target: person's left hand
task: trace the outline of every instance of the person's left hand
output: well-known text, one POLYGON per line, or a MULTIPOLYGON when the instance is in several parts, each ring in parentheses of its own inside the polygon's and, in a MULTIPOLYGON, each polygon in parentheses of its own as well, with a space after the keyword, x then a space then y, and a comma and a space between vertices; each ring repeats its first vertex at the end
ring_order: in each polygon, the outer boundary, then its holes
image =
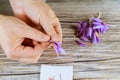
POLYGON ((0 15, 0 44, 6 55, 9 59, 11 59, 20 61, 24 62, 33 63, 37 61, 43 52, 43 51, 47 49, 50 44, 47 42, 50 40, 50 36, 49 36, 38 30, 33 28, 30 26, 29 26, 19 19, 15 17, 10 16, 0 15), (38 42, 40 43, 37 43, 38 42))

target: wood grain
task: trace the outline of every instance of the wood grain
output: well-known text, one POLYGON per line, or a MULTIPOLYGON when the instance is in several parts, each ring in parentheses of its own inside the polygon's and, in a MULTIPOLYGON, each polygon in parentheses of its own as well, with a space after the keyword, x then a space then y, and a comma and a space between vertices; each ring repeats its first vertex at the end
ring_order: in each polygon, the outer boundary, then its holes
MULTIPOLYGON (((20 63, 16 61, 10 60, 7 59, 2 49, 0 49, 0 80, 39 80, 40 70, 40 68, 41 64, 60 65, 73 65, 74 67, 74 80, 120 80, 120 0, 48 0, 47 3, 52 7, 56 14, 59 18, 62 25, 63 35, 63 47, 65 48, 67 55, 63 56, 59 58, 55 56, 53 51, 51 48, 45 51, 43 55, 42 55, 37 63, 33 64, 28 64, 20 63), (77 44, 73 41, 77 39, 74 34, 75 34, 76 30, 76 24, 79 20, 83 21, 87 21, 87 20, 92 14, 96 14, 97 12, 101 12, 102 14, 101 19, 105 22, 111 25, 109 30, 106 34, 100 35, 101 39, 101 43, 99 44, 93 45, 89 47, 82 47, 77 44)), ((12 11, 9 5, 8 0, 0 0, 0 12, 1 14, 12 15, 12 11)))

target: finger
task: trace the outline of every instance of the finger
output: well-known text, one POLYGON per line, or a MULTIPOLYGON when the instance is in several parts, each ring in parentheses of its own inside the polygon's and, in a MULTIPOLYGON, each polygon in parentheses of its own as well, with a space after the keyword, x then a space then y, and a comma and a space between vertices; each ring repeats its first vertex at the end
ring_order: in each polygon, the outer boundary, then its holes
POLYGON ((45 43, 41 43, 41 45, 43 48, 43 50, 45 50, 51 46, 51 43, 49 42, 43 42, 45 43))
POLYGON ((34 41, 34 39, 32 42, 35 47, 37 44, 39 44, 38 41, 34 41))
POLYGON ((60 38, 61 43, 62 41, 62 32, 61 25, 59 21, 60 20, 56 20, 55 24, 53 24, 54 28, 56 32, 59 36, 60 38))
POLYGON ((53 41, 60 41, 59 38, 59 37, 56 32, 53 26, 52 22, 55 18, 56 20, 56 17, 54 13, 51 9, 52 8, 48 7, 48 5, 44 3, 39 2, 41 1, 35 1, 33 0, 29 2, 30 1, 24 0, 25 12, 28 17, 36 24, 41 25, 45 32, 50 36, 51 36, 53 41), (50 10, 50 13, 53 15, 51 16, 50 14, 49 16, 47 12, 50 10), (31 11, 31 10, 33 10, 32 14, 31 11), (39 4, 41 3, 41 5, 39 4), (41 11, 40 9, 41 7, 41 11), (54 15, 54 19, 53 17, 54 15), (30 8, 31 7, 33 8, 30 8), (51 17, 53 18, 50 18, 51 17))
MULTIPOLYGON (((52 25, 51 21, 47 20, 41 20, 40 23, 42 26, 45 32, 49 35, 50 35, 52 40, 55 41, 60 41, 59 37, 54 28, 53 23, 52 25)), ((42 19, 44 19, 43 17, 42 19)), ((46 19, 47 19, 47 18, 46 17, 46 19)))
POLYGON ((40 31, 28 26, 25 26, 24 29, 21 30, 20 35, 23 37, 29 38, 33 40, 35 40, 41 42, 45 42, 50 40, 50 36, 49 36, 45 34, 40 31), (22 33, 21 34, 21 32, 22 32, 22 33))
POLYGON ((24 58, 19 59, 20 62, 31 63, 36 63, 38 61, 39 57, 38 55, 38 57, 34 57, 24 58))
POLYGON ((42 48, 40 44, 37 44, 37 46, 35 50, 35 53, 38 53, 38 55, 30 57, 23 57, 18 60, 22 62, 32 63, 36 63, 40 57, 43 52, 44 51, 39 49, 43 49, 42 48))
POLYGON ((12 55, 16 57, 23 58, 35 57, 40 56, 43 51, 43 49, 41 45, 39 44, 34 47, 35 48, 30 47, 26 47, 21 45, 16 47, 12 52, 13 52, 12 55))
POLYGON ((13 11, 14 15, 15 16, 23 21, 27 24, 31 26, 35 26, 35 25, 32 20, 29 19, 29 18, 25 13, 23 5, 23 1, 21 0, 9 0, 11 7, 13 11))
POLYGON ((30 26, 36 26, 26 15, 25 13, 20 13, 14 12, 14 14, 15 16, 23 21, 30 26))
POLYGON ((24 10, 23 9, 23 4, 21 0, 9 0, 10 4, 15 16, 24 21, 27 22, 28 19, 26 15, 25 14, 24 10))
POLYGON ((30 20, 24 12, 18 12, 14 11, 14 16, 15 16, 23 21, 30 26, 32 26, 32 27, 37 28, 33 26, 35 26, 37 25, 33 23, 35 22, 32 22, 32 20, 30 20))
POLYGON ((33 45, 35 46, 39 44, 42 46, 43 50, 44 50, 51 46, 51 43, 49 42, 44 42, 40 43, 36 41, 33 41, 33 45))

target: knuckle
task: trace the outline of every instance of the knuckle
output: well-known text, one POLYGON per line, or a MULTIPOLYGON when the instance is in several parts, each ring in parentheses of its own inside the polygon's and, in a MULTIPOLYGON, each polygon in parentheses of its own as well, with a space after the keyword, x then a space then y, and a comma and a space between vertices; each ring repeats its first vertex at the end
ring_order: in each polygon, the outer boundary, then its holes
POLYGON ((60 22, 58 18, 57 18, 53 20, 53 25, 54 27, 59 26, 60 26, 60 22))
POLYGON ((5 52, 8 59, 13 59, 14 57, 14 52, 13 52, 9 49, 7 50, 5 51, 7 52, 5 52))
POLYGON ((59 18, 56 17, 53 19, 53 23, 58 23, 59 22, 59 18))
POLYGON ((13 59, 14 58, 13 53, 6 53, 7 55, 8 60, 9 59, 13 59))

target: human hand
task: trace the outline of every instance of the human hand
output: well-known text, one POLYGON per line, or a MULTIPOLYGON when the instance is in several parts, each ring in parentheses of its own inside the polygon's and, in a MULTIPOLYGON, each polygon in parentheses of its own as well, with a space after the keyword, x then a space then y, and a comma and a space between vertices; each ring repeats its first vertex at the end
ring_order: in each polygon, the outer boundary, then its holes
POLYGON ((47 35, 29 26, 22 21, 17 18, 8 16, 0 15, 0 44, 3 49, 5 52, 8 58, 21 61, 26 62, 28 62, 33 63, 31 62, 36 62, 39 57, 42 53, 49 45, 48 40, 49 42, 50 37, 47 35), (28 43, 24 43, 24 41, 26 38, 31 39, 33 46, 29 46, 28 43), (40 42, 38 43, 35 42, 40 42), (40 43, 41 42, 43 43, 40 43))
POLYGON ((29 25, 34 26, 38 26, 38 27, 43 29, 44 30, 43 32, 47 33, 50 37, 51 35, 51 39, 56 42, 58 41, 62 41, 62 33, 61 26, 59 22, 59 20, 56 16, 51 8, 42 0, 9 0, 12 7, 13 11, 15 15, 15 16, 19 18, 25 22, 29 25))

